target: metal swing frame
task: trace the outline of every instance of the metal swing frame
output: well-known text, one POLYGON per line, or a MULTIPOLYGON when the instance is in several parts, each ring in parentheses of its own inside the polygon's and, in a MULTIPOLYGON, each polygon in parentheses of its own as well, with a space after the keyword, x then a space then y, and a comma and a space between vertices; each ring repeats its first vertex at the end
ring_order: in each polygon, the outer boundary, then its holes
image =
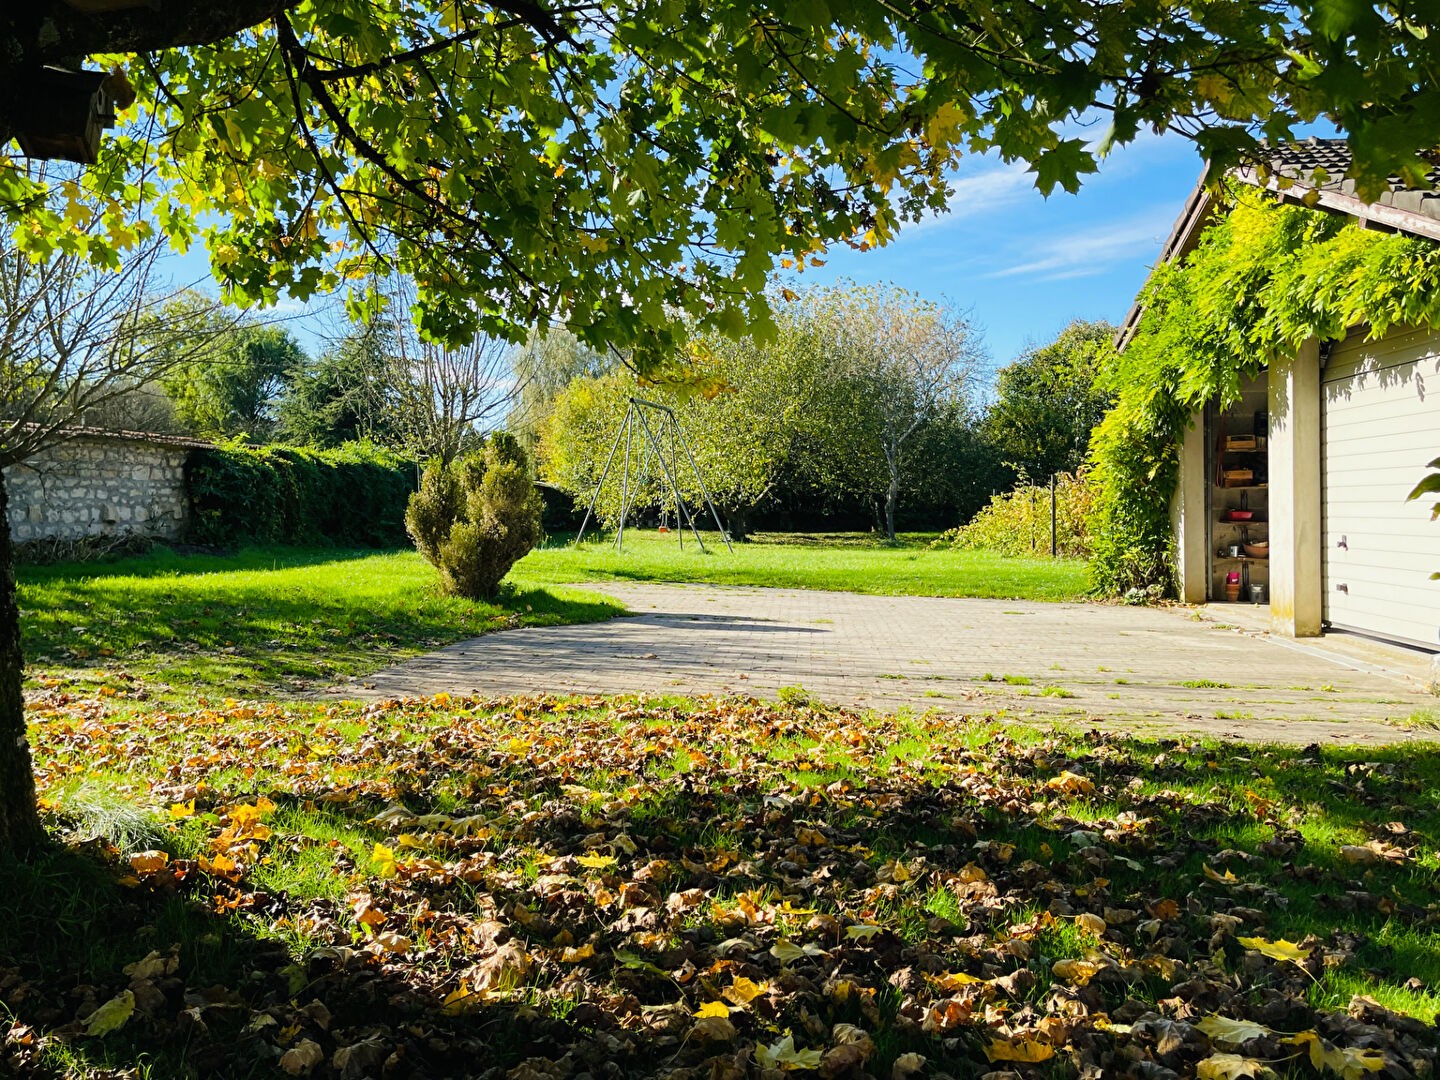
POLYGON ((621 425, 617 433, 574 542, 576 548, 580 544, 590 521, 600 492, 609 475, 622 441, 625 445, 620 516, 615 543, 617 552, 622 551, 625 525, 632 503, 632 497, 647 477, 650 459, 654 457, 675 501, 677 517, 677 536, 683 551, 685 527, 689 528, 701 551, 706 551, 693 515, 678 490, 679 450, 683 448, 686 459, 695 476, 706 506, 727 549, 733 553, 731 542, 712 501, 691 449, 673 409, 653 401, 631 396, 621 425), (634 490, 630 484, 632 451, 639 467, 634 490), (653 428, 645 411, 652 410, 659 415, 653 428), (665 450, 667 436, 669 445, 668 461, 665 450))

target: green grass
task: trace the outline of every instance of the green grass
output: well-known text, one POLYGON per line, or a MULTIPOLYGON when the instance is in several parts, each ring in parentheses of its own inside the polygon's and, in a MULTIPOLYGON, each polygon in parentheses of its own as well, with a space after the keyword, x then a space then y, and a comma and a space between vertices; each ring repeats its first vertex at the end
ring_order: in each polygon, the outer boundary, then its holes
POLYGON ((702 533, 708 551, 701 553, 689 536, 682 553, 676 533, 626 529, 623 552, 616 553, 612 537, 587 538, 579 549, 557 537, 516 565, 517 577, 536 584, 610 580, 685 582, 801 588, 889 595, 1002 598, 1055 601, 1083 599, 1088 588, 1084 561, 1005 557, 986 552, 927 548, 933 534, 903 534, 893 547, 867 534, 761 534, 727 552, 716 533, 702 533))
POLYGON ((594 594, 519 579, 493 604, 440 596, 435 572, 413 552, 386 553, 254 548, 227 556, 180 555, 160 548, 145 556, 104 563, 21 568, 18 577, 24 644, 33 674, 90 672, 90 684, 103 684, 123 695, 212 694, 243 696, 317 689, 346 676, 358 676, 442 645, 497 629, 595 621, 623 613, 620 604, 594 594))

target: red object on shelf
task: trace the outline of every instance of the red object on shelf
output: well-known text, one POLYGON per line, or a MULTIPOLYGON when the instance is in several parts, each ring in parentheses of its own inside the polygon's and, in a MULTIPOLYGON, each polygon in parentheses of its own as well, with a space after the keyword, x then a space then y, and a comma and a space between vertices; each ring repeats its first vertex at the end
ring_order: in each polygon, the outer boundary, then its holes
POLYGON ((1229 522, 1243 522, 1253 520, 1256 511, 1233 509, 1226 512, 1222 519, 1229 522))

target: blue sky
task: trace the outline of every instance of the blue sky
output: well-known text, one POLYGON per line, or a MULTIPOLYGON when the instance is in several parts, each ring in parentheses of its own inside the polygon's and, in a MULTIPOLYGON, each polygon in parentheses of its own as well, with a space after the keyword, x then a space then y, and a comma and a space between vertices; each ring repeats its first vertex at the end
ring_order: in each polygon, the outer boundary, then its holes
MULTIPOLYGON (((1009 363, 1028 343, 1046 341, 1074 318, 1121 320, 1137 292, 1203 166, 1190 141, 1178 136, 1142 135, 1136 142, 1113 153, 1073 196, 1058 190, 1047 199, 1036 190, 1023 164, 1008 165, 989 156, 973 156, 955 174, 951 211, 902 228, 890 246, 863 253, 841 246, 828 253, 824 267, 808 269, 799 279, 800 284, 830 284, 844 277, 860 283, 890 282, 934 300, 947 299, 969 310, 983 332, 993 366, 1009 363)), ((345 323, 334 302, 321 300, 308 316, 301 305, 285 301, 266 315, 283 318, 308 350, 317 352, 345 323)), ((208 278, 208 260, 199 244, 170 267, 177 282, 208 278)))
POLYGON ((799 281, 826 285, 844 277, 859 282, 890 282, 934 300, 947 299, 967 309, 983 331, 993 364, 999 367, 1013 359, 1028 343, 1048 340, 1074 318, 1121 320, 1126 312, 1204 166, 1192 143, 1182 137, 1146 135, 1110 156, 1073 196, 1058 190, 1047 199, 1038 192, 1023 165, 1009 165, 988 157, 973 157, 956 175, 950 212, 901 229, 896 240, 883 249, 863 253, 842 247, 830 252, 823 267, 807 269, 799 281))

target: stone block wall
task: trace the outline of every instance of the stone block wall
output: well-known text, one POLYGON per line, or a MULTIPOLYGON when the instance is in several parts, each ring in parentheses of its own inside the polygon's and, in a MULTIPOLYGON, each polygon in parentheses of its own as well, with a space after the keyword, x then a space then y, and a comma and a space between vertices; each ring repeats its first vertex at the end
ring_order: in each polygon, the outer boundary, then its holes
POLYGON ((26 461, 4 469, 10 529, 15 542, 52 538, 69 539, 128 531, 177 540, 184 530, 187 508, 184 466, 190 447, 118 437, 82 436, 48 447, 26 461))

